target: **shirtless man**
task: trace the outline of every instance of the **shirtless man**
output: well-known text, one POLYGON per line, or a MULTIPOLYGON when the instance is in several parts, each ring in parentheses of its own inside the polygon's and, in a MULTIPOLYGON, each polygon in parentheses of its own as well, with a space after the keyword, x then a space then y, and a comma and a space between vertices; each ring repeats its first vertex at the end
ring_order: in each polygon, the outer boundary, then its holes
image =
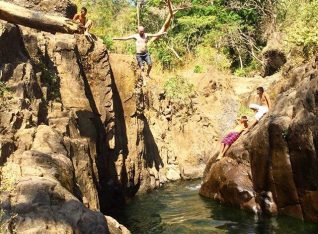
POLYGON ((247 130, 248 125, 247 122, 248 121, 246 116, 242 116, 241 119, 236 119, 236 124, 239 124, 222 140, 219 154, 216 160, 220 160, 228 149, 232 143, 234 143, 239 137, 242 132, 247 130))
POLYGON ((264 114, 271 108, 271 101, 269 96, 270 95, 265 92, 264 91, 263 87, 258 87, 257 89, 257 93, 260 98, 261 102, 261 106, 260 106, 256 104, 250 104, 250 106, 249 106, 252 110, 257 111, 256 116, 255 114, 255 119, 248 128, 248 131, 252 129, 259 121, 264 114))
POLYGON ((127 37, 121 38, 113 38, 113 40, 126 40, 135 39, 136 41, 136 52, 137 52, 136 56, 138 63, 139 66, 141 70, 141 74, 143 78, 144 86, 146 86, 146 81, 144 77, 144 61, 146 62, 148 66, 146 75, 150 80, 150 76, 149 76, 152 66, 150 55, 147 49, 147 38, 150 37, 156 37, 161 36, 168 33, 165 32, 156 34, 152 34, 144 33, 144 28, 145 27, 141 26, 138 29, 138 34, 135 34, 127 37))
POLYGON ((89 31, 92 26, 92 21, 90 20, 89 19, 86 23, 86 19, 87 9, 84 7, 81 8, 81 13, 79 14, 75 14, 73 18, 73 20, 77 22, 83 24, 81 25, 85 26, 85 33, 83 33, 87 36, 90 36, 89 31))

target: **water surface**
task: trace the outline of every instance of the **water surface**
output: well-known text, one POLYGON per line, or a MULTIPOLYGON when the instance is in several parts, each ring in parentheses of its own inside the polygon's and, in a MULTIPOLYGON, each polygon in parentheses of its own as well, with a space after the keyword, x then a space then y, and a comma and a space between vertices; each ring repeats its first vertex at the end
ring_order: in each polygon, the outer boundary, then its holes
POLYGON ((184 234, 318 234, 318 225, 304 222, 287 216, 265 217, 263 221, 259 222, 254 214, 237 209, 224 206, 212 200, 199 195, 200 181, 183 181, 167 184, 163 187, 148 194, 136 196, 129 204, 113 213, 111 215, 130 230, 132 234, 173 234, 177 233, 184 234))

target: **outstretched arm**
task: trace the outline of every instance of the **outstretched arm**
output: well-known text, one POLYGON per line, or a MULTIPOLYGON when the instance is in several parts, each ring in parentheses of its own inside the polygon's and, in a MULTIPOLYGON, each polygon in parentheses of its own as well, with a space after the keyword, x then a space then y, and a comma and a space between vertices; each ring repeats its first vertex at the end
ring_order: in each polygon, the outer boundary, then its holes
POLYGON ((131 35, 131 36, 120 38, 113 38, 113 40, 125 40, 136 39, 136 36, 135 35, 131 35))
POLYGON ((146 36, 149 37, 156 37, 161 36, 167 34, 167 32, 161 32, 163 33, 152 34, 148 34, 147 32, 146 36))

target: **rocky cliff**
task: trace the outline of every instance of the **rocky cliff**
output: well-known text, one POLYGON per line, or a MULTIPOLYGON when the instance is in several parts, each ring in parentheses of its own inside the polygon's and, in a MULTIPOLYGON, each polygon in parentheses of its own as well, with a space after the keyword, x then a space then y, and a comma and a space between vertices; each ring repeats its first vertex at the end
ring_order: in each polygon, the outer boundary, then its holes
MULTIPOLYGON (((191 98, 191 108, 177 104, 173 99, 166 96, 163 89, 163 84, 167 77, 159 76, 148 82, 147 87, 143 87, 136 61, 133 56, 110 54, 101 40, 93 36, 92 40, 82 35, 71 35, 43 33, 33 29, 14 25, 0 21, 0 130, 1 206, 4 211, 2 229, 10 233, 26 231, 33 233, 46 231, 72 233, 129 233, 126 229, 110 217, 104 217, 101 211, 106 214, 138 193, 148 192, 169 181, 202 177, 206 164, 224 133, 234 123, 240 104, 231 80, 213 70, 203 74, 186 73, 187 79, 197 88, 191 98)), ((296 118, 299 108, 293 109, 296 102, 296 92, 302 81, 294 75, 292 84, 285 85, 272 112, 251 133, 246 135, 230 148, 228 157, 215 164, 214 157, 209 161, 201 193, 226 203, 233 204, 250 209, 259 210, 269 204, 272 213, 277 208, 286 212, 300 207, 300 195, 294 200, 279 204, 274 196, 282 196, 274 188, 281 178, 277 171, 280 167, 291 170, 287 160, 290 156, 289 147, 283 153, 280 146, 276 150, 282 153, 286 164, 280 162, 273 171, 267 158, 277 156, 274 145, 288 146, 292 136, 291 124, 296 118), (285 139, 278 138, 280 130, 285 139), (289 107, 282 106, 285 100, 289 107), (268 167, 263 170, 264 161, 268 167), (254 170, 262 173, 253 174, 254 170)), ((20 5, 47 13, 67 17, 76 13, 72 1, 52 1, 48 6, 48 1, 20 1, 20 5)), ((307 69, 301 76, 308 75, 307 69)), ((305 97, 302 92, 299 97, 305 97)))
MULTIPOLYGON (((21 27, 0 21, 0 98, 1 102, 0 111, 1 218, 1 228, 4 233, 42 233, 48 231, 58 233, 128 233, 129 231, 115 221, 99 212, 103 184, 107 183, 107 151, 114 141, 112 132, 114 119, 112 81, 107 49, 101 40, 95 38, 92 42, 83 35, 69 35, 44 33, 29 28, 21 27)), ((34 1, 35 6, 28 6, 38 10, 54 9, 57 15, 67 16, 74 13, 74 4, 67 0, 45 7, 45 1, 34 1)))
MULTIPOLYGON (((179 106, 164 94, 163 86, 159 76, 148 82, 147 87, 142 87, 142 82, 136 60, 133 56, 110 54, 110 61, 113 78, 113 94, 115 119, 114 132, 115 138, 114 149, 110 151, 107 158, 109 165, 115 165, 107 171, 110 177, 115 174, 118 178, 109 180, 107 196, 122 197, 118 194, 123 194, 127 198, 131 197, 137 193, 149 192, 167 182, 181 179, 190 179, 202 177, 205 166, 211 152, 223 131, 234 121, 239 105, 233 94, 233 90, 228 81, 223 77, 212 77, 208 74, 201 74, 188 79, 198 88, 193 97, 193 112, 179 106), (229 104, 226 108, 224 103, 229 104)), ((164 76, 162 80, 167 80, 164 76)))
MULTIPOLYGON (((135 59, 131 56, 115 55, 108 56, 107 49, 101 40, 93 36, 92 40, 81 35, 50 34, 0 21, 0 144, 1 188, 2 230, 9 233, 26 231, 32 233, 50 231, 58 233, 129 233, 125 228, 109 217, 105 218, 99 210, 105 213, 139 193, 147 192, 160 186, 167 181, 201 177, 207 160, 222 133, 228 128, 235 118, 239 105, 228 80, 223 77, 213 77, 209 74, 191 77, 198 90, 192 98, 193 104, 191 114, 184 108, 176 105, 163 94, 162 83, 153 80, 143 89, 135 59)), ((26 1, 18 4, 37 10, 62 16, 71 16, 74 12, 72 1, 53 2, 49 7, 46 1, 26 1)))
POLYGON ((298 217, 298 218, 318 222, 317 214, 318 208, 318 193, 317 186, 318 176, 317 171, 318 163, 317 159, 318 139, 318 82, 317 59, 316 61, 302 66, 288 72, 280 83, 280 91, 272 108, 261 120, 251 132, 242 136, 230 148, 223 159, 218 162, 215 161, 216 155, 211 158, 206 169, 200 192, 202 195, 210 197, 222 203, 233 205, 256 212, 275 213, 282 213, 298 217))

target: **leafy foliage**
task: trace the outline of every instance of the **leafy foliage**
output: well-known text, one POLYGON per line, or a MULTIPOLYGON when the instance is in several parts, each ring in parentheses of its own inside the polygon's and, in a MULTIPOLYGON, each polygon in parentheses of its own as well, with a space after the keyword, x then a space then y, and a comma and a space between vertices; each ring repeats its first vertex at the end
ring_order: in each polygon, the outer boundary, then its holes
POLYGON ((228 71, 231 65, 231 62, 222 51, 219 51, 209 45, 207 46, 199 45, 198 47, 197 45, 196 52, 197 56, 202 63, 205 64, 210 64, 221 71, 228 71))
POLYGON ((242 103, 238 112, 238 116, 250 116, 254 114, 253 110, 252 110, 244 105, 242 103))
POLYGON ((60 79, 59 77, 53 69, 49 69, 47 68, 42 64, 38 64, 42 69, 42 76, 43 82, 47 85, 48 89, 48 97, 44 96, 45 99, 52 100, 56 100, 61 98, 60 87, 60 79))
POLYGON ((175 100, 180 100, 184 98, 185 97, 189 97, 194 91, 194 85, 192 84, 186 79, 180 76, 176 77, 172 77, 168 78, 164 85, 164 88, 165 96, 169 97, 175 100))
POLYGON ((194 69, 194 73, 203 73, 203 69, 202 66, 198 65, 196 65, 194 69))
POLYGON ((281 20, 284 24, 284 31, 286 35, 285 40, 285 46, 288 51, 295 50, 293 55, 299 55, 308 58, 315 54, 318 50, 318 1, 297 1, 289 0, 281 3, 281 8, 285 10, 284 18, 281 18, 281 20))
MULTIPOLYGON (((248 76, 261 67, 261 51, 270 35, 281 28, 286 35, 285 44, 289 53, 294 50, 301 56, 309 57, 317 51, 318 28, 317 24, 318 2, 307 0, 219 0, 212 1, 208 0, 171 0, 175 9, 183 9, 175 13, 170 24, 167 37, 163 37, 155 43, 151 49, 152 56, 157 67, 163 70, 174 70, 180 66, 192 64, 212 65, 222 71, 231 71, 237 74, 248 76)), ((137 15, 136 10, 137 0, 118 0, 114 1, 100 0, 76 0, 79 7, 84 6, 88 8, 87 18, 92 19, 94 23, 91 32, 102 38, 108 49, 117 53, 135 54, 135 44, 133 40, 113 42, 111 38, 127 36, 137 32, 137 15)), ((140 22, 148 33, 156 33, 164 23, 168 14, 168 9, 165 1, 157 0, 140 1, 140 22)))
MULTIPOLYGON (((246 37, 251 38, 255 32, 255 26, 259 19, 260 12, 251 7, 241 8, 232 6, 240 6, 240 0, 230 1, 236 4, 230 4, 226 1, 222 0, 213 1, 203 0, 171 0, 175 8, 179 7, 184 9, 175 14, 169 28, 168 36, 161 39, 157 42, 152 53, 155 58, 159 63, 161 68, 171 70, 190 61, 188 59, 204 61, 207 65, 211 64, 222 70, 226 70, 231 66, 235 68, 241 64, 247 65, 253 61, 249 53, 251 49, 251 43, 246 41, 246 37), (213 59, 201 59, 200 56, 204 55, 203 49, 207 47, 206 54, 212 53, 213 59), (218 52, 222 56, 216 56, 218 52)), ((97 0, 87 0, 85 1, 77 0, 78 6, 84 6, 88 8, 87 18, 92 19, 94 23, 93 27, 91 31, 103 39, 108 49, 120 53, 135 54, 135 48, 134 41, 122 41, 113 43, 111 37, 120 37, 130 35, 136 32, 137 19, 135 5, 137 1, 119 0, 115 1, 97 0)), ((167 15, 167 7, 164 1, 154 0, 149 0, 141 3, 140 15, 141 25, 145 26, 146 32, 155 33, 160 29, 167 15)))
POLYGON ((189 111, 192 107, 192 103, 191 96, 194 95, 195 89, 193 84, 192 84, 186 79, 180 76, 176 76, 178 77, 172 77, 168 78, 166 82, 164 84, 164 93, 166 97, 170 98, 171 102, 177 104, 182 107, 183 106, 185 106, 189 111))
POLYGON ((8 87, 6 85, 4 82, 0 82, 0 98, 2 98, 3 97, 5 93, 10 93, 11 91, 12 90, 8 87))
POLYGON ((14 190, 14 186, 16 182, 17 177, 15 173, 13 173, 17 170, 17 166, 11 163, 7 163, 1 168, 0 173, 1 171, 0 178, 0 190, 2 191, 6 191, 10 192, 10 191, 14 190))
POLYGON ((288 130, 286 129, 282 129, 282 135, 285 140, 289 139, 288 138, 288 130))
POLYGON ((159 40, 154 46, 154 47, 149 48, 155 59, 159 62, 158 67, 159 65, 162 70, 167 70, 165 69, 171 70, 174 65, 174 61, 175 62, 173 58, 174 57, 172 52, 166 44, 166 42, 159 40))

